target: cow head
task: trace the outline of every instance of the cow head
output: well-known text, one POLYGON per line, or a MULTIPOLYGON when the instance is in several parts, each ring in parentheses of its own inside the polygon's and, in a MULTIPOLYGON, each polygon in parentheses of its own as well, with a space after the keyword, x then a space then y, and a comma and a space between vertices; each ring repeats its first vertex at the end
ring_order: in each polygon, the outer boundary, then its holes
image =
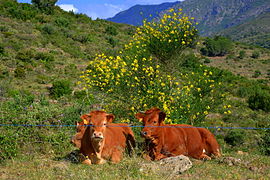
POLYGON ((76 129, 77 131, 75 135, 73 137, 72 135, 71 141, 72 145, 73 143, 75 147, 80 148, 81 146, 81 141, 83 137, 85 131, 87 127, 85 126, 84 121, 80 121, 82 122, 76 122, 76 129))
POLYGON ((157 108, 152 108, 143 113, 137 113, 136 116, 137 119, 142 120, 144 128, 143 129, 141 133, 142 136, 148 139, 152 139, 156 137, 159 133, 161 129, 162 128, 158 128, 158 126, 162 126, 163 124, 163 122, 166 116, 166 114, 159 109, 157 108))
POLYGON ((110 114, 105 113, 107 112, 101 111, 93 111, 89 113, 91 114, 85 114, 81 116, 81 119, 83 119, 84 123, 90 126, 90 137, 92 141, 99 142, 103 140, 105 135, 106 127, 107 124, 112 122, 114 118, 114 115, 110 114))

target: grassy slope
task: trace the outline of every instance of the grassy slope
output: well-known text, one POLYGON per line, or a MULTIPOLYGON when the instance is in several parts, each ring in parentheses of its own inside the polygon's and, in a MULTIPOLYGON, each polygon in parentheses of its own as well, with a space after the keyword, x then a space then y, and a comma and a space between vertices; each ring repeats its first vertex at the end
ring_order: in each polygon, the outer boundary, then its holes
MULTIPOLYGON (((79 72, 85 68, 89 59, 96 53, 105 51, 113 54, 124 43, 130 38, 128 26, 100 20, 94 21, 90 20, 84 16, 69 14, 58 9, 55 15, 48 15, 42 14, 44 23, 31 19, 26 21, 5 15, 0 16, 2 30, 0 34, 0 42, 4 45, 5 54, 1 58, 1 72, 9 71, 1 78, 1 123, 8 119, 17 123, 24 123, 23 119, 28 119, 26 123, 31 123, 35 122, 49 124, 73 124, 78 118, 81 113, 88 112, 91 104, 96 103, 103 99, 90 99, 87 103, 86 99, 78 99, 74 96, 68 96, 61 98, 56 101, 47 96, 48 88, 55 79, 65 78, 75 83, 78 78, 79 72), (36 52, 46 52, 54 55, 55 60, 48 64, 38 60, 31 63, 22 62, 16 58, 18 51, 31 48, 36 52), (35 95, 34 103, 27 104, 20 98, 13 101, 13 90, 28 90, 35 95), (118 35, 112 37, 120 41, 114 49, 107 41, 106 37, 111 36, 104 30, 109 26, 117 27, 118 35), (58 27, 54 21, 61 17, 68 19, 71 24, 67 27, 58 27), (49 24, 56 28, 55 34, 46 34, 39 28, 49 24), (26 77, 14 77, 14 70, 18 67, 26 68, 26 77), (76 37, 83 34, 90 34, 91 40, 83 43, 78 41, 76 37), (45 100, 40 96, 45 94, 45 100)), ((26 137, 27 141, 19 143, 20 152, 18 156, 6 161, 1 166, 0 179, 86 179, 90 177, 98 179, 116 179, 120 176, 127 179, 160 179, 162 175, 156 174, 139 172, 140 164, 143 160, 139 157, 127 158, 119 164, 115 165, 108 164, 101 166, 95 166, 89 167, 63 160, 64 156, 69 154, 74 148, 68 142, 70 137, 75 131, 73 127, 63 128, 33 128, 23 129, 14 127, 15 131, 11 131, 7 128, 0 128, 1 134, 16 132, 18 136, 22 136, 26 133, 32 134, 26 137), (34 142, 28 142, 30 138, 34 138, 34 142)), ((256 179, 269 177, 269 157, 258 155, 257 143, 264 131, 246 130, 245 143, 236 147, 232 147, 225 143, 223 139, 228 130, 221 130, 215 132, 222 147, 224 156, 232 156, 243 160, 260 169, 255 171, 243 166, 229 166, 216 160, 206 162, 194 161, 194 167, 189 171, 178 177, 183 178, 197 178, 214 179, 218 178, 231 179, 252 178, 256 179), (237 150, 247 151, 249 155, 236 155, 237 150)), ((232 114, 215 117, 209 117, 206 121, 207 125, 244 126, 264 127, 269 124, 270 114, 262 111, 252 111, 248 106, 245 98, 240 98, 236 96, 238 88, 243 85, 252 84, 249 80, 241 81, 237 79, 232 81, 233 85, 227 87, 230 95, 227 101, 232 105, 232 114)), ((247 50, 247 56, 241 60, 236 59, 213 58, 210 65, 230 70, 236 74, 240 74, 247 77, 251 77, 255 66, 264 74, 258 78, 266 78, 266 73, 269 68, 269 51, 263 52, 257 60, 250 58, 250 54, 257 49, 250 49, 246 46, 241 45, 235 47, 234 56, 238 56, 239 50, 247 50), (235 66, 235 62, 240 64, 235 66)), ((73 89, 77 89, 74 84, 73 89)))

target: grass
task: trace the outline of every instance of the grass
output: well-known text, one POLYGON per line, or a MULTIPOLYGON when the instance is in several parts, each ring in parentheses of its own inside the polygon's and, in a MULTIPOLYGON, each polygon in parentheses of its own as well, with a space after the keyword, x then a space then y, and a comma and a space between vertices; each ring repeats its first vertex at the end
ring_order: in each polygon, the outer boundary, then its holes
MULTIPOLYGON (((149 162, 137 156, 129 158, 125 157, 119 164, 113 164, 109 163, 102 165, 96 165, 88 166, 86 165, 73 163, 69 160, 65 160, 63 156, 57 157, 50 155, 41 155, 37 154, 33 156, 25 156, 20 158, 7 161, 4 166, 1 166, 0 175, 0 179, 77 179, 154 179, 165 179, 170 176, 170 172, 164 173, 165 172, 157 173, 140 171, 141 164, 149 162)), ((176 175, 169 179, 270 179, 270 158, 264 156, 248 154, 242 155, 231 153, 229 154, 225 154, 221 159, 217 159, 209 161, 201 161, 192 159, 193 167, 182 174, 176 175), (233 156, 236 159, 240 159, 242 163, 235 165, 229 165, 226 163, 222 162, 222 158, 233 156)))

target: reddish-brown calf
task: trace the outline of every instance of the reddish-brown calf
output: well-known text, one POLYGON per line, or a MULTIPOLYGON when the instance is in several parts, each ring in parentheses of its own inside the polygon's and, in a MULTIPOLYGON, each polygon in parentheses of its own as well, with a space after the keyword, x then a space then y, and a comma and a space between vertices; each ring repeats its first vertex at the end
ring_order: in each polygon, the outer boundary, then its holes
POLYGON ((147 154, 146 158, 153 160, 159 160, 168 157, 180 155, 184 155, 192 157, 198 159, 211 159, 208 155, 218 152, 216 155, 219 153, 219 147, 212 133, 207 130, 202 128, 200 129, 194 127, 190 125, 178 124, 180 125, 165 125, 164 121, 166 114, 157 108, 153 108, 148 110, 144 113, 137 113, 135 118, 142 120, 144 127, 141 133, 143 137, 145 137, 146 141, 148 144, 146 152, 147 154), (211 148, 217 148, 214 150, 211 148))
POLYGON ((80 148, 80 152, 85 156, 89 158, 82 162, 88 164, 103 164, 106 160, 110 160, 115 163, 119 162, 122 159, 123 153, 126 147, 130 150, 135 146, 135 140, 134 135, 131 129, 127 124, 121 123, 112 123, 114 116, 103 111, 93 111, 89 114, 81 115, 82 122, 77 123, 77 133, 73 136, 71 141, 76 147, 80 148))

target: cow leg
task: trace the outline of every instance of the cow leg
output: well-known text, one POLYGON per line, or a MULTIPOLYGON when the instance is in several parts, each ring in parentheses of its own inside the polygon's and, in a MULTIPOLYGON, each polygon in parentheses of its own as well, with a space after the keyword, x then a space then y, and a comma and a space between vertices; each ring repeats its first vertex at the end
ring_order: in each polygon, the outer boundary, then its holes
POLYGON ((211 157, 210 157, 204 153, 203 153, 196 159, 207 160, 211 160, 211 157))
POLYGON ((112 153, 111 160, 113 163, 119 163, 121 161, 122 157, 122 151, 121 153, 118 149, 117 151, 115 151, 112 153))
POLYGON ((91 165, 92 164, 90 159, 86 159, 82 161, 82 164, 91 165))

